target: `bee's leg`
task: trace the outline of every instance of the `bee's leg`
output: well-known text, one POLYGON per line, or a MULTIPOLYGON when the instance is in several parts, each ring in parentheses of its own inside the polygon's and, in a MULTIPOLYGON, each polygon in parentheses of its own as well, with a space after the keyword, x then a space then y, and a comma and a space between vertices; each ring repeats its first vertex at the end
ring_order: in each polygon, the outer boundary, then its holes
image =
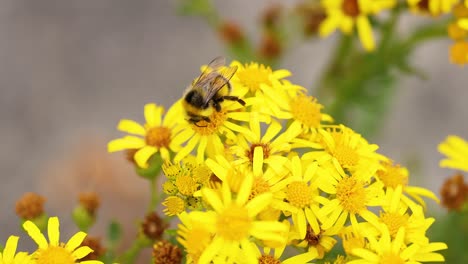
POLYGON ((188 119, 189 122, 194 124, 199 127, 205 127, 207 126, 202 126, 198 125, 198 122, 203 121, 205 121, 209 123, 211 121, 209 117, 205 116, 194 116, 196 115, 192 116, 188 119))
POLYGON ((245 101, 235 96, 223 96, 222 99, 225 100, 235 101, 239 102, 242 106, 245 106, 246 102, 245 104, 245 101))
POLYGON ((212 104, 214 108, 215 108, 217 112, 220 112, 221 111, 221 107, 220 103, 225 100, 223 98, 219 98, 215 100, 213 100, 213 104, 212 104))

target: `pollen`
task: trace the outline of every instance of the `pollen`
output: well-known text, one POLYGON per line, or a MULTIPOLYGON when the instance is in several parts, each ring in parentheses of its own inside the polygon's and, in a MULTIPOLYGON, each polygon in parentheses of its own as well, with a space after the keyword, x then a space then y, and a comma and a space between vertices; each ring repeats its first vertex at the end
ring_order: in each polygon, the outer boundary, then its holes
POLYGON ((198 186, 194 179, 189 175, 183 175, 176 178, 175 184, 180 193, 184 195, 191 196, 197 190, 198 186))
POLYGON ((277 259, 272 256, 268 255, 262 255, 259 259, 258 263, 261 264, 281 264, 281 261, 277 259))
POLYGON ((227 112, 225 111, 213 111, 213 112, 209 117, 210 121, 208 121, 202 120, 191 126, 194 131, 199 134, 203 136, 208 136, 213 134, 217 132, 218 130, 224 123, 227 119, 227 112))
POLYGON ((269 86, 273 85, 271 84, 269 77, 272 73, 272 68, 260 65, 251 64, 243 70, 238 70, 237 74, 242 84, 249 88, 252 93, 260 89, 260 84, 265 84, 269 86))
POLYGON ((384 264, 404 264, 405 262, 399 255, 392 252, 386 252, 388 253, 383 253, 380 259, 379 263, 384 264))
POLYGON ((248 237, 250 230, 252 226, 252 221, 249 216, 246 208, 236 204, 232 204, 223 211, 219 216, 216 226, 217 226, 217 233, 226 240, 231 241, 240 241, 248 237))
POLYGON ((49 245, 47 248, 43 249, 44 250, 39 249, 36 254, 36 264, 73 264, 75 263, 75 259, 71 252, 64 248, 59 246, 53 246, 49 245))
POLYGON ((263 158, 264 160, 268 158, 271 150, 269 144, 265 143, 255 143, 251 145, 249 150, 246 151, 246 155, 253 164, 254 158, 255 147, 261 147, 263 150, 263 158))
POLYGON ((362 210, 366 208, 366 191, 364 187, 364 183, 360 181, 353 177, 346 177, 341 179, 338 184, 336 188, 336 196, 344 210, 354 214, 358 213, 362 210))
POLYGON ((147 133, 145 139, 147 145, 152 146, 159 148, 168 148, 171 140, 171 132, 169 128, 165 127, 152 127, 147 130, 147 133))
POLYGON ((386 162, 382 163, 383 167, 383 170, 379 170, 377 171, 377 175, 382 182, 383 182, 386 187, 395 188, 399 185, 406 186, 408 183, 408 171, 404 168, 403 168, 398 164, 392 164, 392 162, 386 162))
POLYGON ((286 198, 289 202, 290 204, 298 208, 304 208, 308 206, 310 204, 312 195, 312 191, 309 187, 305 182, 297 181, 288 185, 286 193, 287 198, 286 198))
POLYGON ((320 126, 321 118, 321 109, 324 107, 318 103, 316 98, 312 96, 307 96, 303 94, 296 97, 290 102, 291 112, 294 118, 295 119, 301 122, 304 126, 312 128, 316 128, 320 126))
POLYGON ((400 227, 405 227, 408 221, 409 217, 407 214, 401 215, 397 213, 395 213, 385 212, 380 214, 380 221, 384 223, 388 227, 390 235, 391 235, 394 239, 400 227))
POLYGON ((357 17, 360 13, 360 9, 358 0, 343 0, 342 5, 343 12, 348 16, 353 17, 357 17))
POLYGON ((181 213, 185 210, 185 203, 183 199, 177 196, 169 196, 161 203, 166 207, 163 211, 165 215, 172 216, 177 215, 181 213))
POLYGON ((334 156, 343 167, 347 168, 352 167, 358 164, 359 160, 359 156, 355 149, 352 148, 347 145, 343 144, 337 144, 335 148, 331 151, 332 156, 334 156))
POLYGON ((256 177, 253 184, 251 193, 249 197, 249 200, 255 198, 257 195, 271 191, 270 190, 270 185, 266 182, 264 178, 260 177, 256 177))

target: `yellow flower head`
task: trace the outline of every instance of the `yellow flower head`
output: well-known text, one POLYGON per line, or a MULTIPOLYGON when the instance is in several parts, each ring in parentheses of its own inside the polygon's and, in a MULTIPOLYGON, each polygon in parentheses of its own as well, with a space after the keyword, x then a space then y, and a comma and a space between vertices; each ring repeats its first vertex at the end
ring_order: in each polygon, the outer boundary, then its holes
POLYGON ((441 142, 438 146, 438 151, 447 156, 447 158, 442 160, 439 165, 444 168, 460 169, 461 170, 468 171, 468 142, 460 137, 453 135, 447 137, 445 141, 441 142))
POLYGON ((22 252, 16 253, 17 246, 19 238, 20 237, 14 236, 10 236, 7 241, 5 247, 1 253, 0 251, 0 264, 34 264, 35 262, 31 259, 31 255, 25 252, 22 252))
POLYGON ((144 168, 148 167, 148 161, 154 154, 159 152, 162 158, 166 161, 170 159, 171 152, 176 150, 179 142, 174 142, 174 137, 176 133, 174 129, 178 122, 182 113, 180 109, 176 105, 170 108, 164 119, 162 116, 164 111, 163 107, 155 104, 146 104, 144 108, 144 112, 146 124, 143 126, 132 120, 124 119, 119 122, 117 129, 137 136, 128 136, 110 141, 108 144, 108 151, 113 152, 123 150, 135 150, 134 159, 138 166, 144 168))
POLYGON ((381 226, 382 235, 379 240, 372 237, 368 237, 370 246, 367 248, 354 248, 351 253, 359 258, 346 263, 353 264, 366 263, 373 264, 392 263, 402 264, 407 263, 434 262, 443 262, 444 258, 441 254, 433 252, 438 250, 447 249, 447 244, 438 242, 436 243, 427 243, 423 245, 413 244, 406 246, 404 242, 405 234, 405 228, 400 228, 393 239, 385 225, 381 226))
POLYGON ((93 260, 83 261, 78 261, 93 251, 92 249, 86 246, 80 246, 80 245, 86 236, 86 233, 80 231, 70 238, 67 243, 60 242, 59 219, 56 217, 50 217, 48 221, 48 231, 49 243, 46 239, 37 226, 32 221, 26 221, 23 225, 23 227, 31 238, 35 241, 39 248, 31 255, 36 264, 49 264, 53 263, 68 264, 82 263, 83 264, 104 264, 100 261, 93 260))
POLYGON ((431 15, 436 16, 448 13, 451 11, 455 4, 457 4, 459 0, 408 0, 408 6, 409 4, 411 10, 416 13, 431 14, 431 15))
POLYGON ((319 35, 326 37, 338 28, 345 34, 351 34, 356 26, 361 43, 366 50, 371 51, 375 49, 375 43, 370 22, 368 16, 376 14, 383 10, 392 8, 396 4, 396 0, 321 0, 322 6, 325 8, 327 15, 326 19, 321 24, 319 30, 319 35))
POLYGON ((213 239, 200 256, 198 263, 207 263, 219 256, 229 256, 233 258, 240 254, 239 249, 240 247, 246 263, 256 263, 256 255, 249 243, 253 237, 262 240, 282 242, 286 239, 282 234, 288 231, 288 227, 285 225, 276 221, 260 221, 256 219, 257 215, 263 210, 270 205, 272 198, 272 193, 263 193, 249 200, 254 177, 245 177, 242 182, 239 193, 235 196, 232 192, 227 182, 223 182, 221 192, 206 188, 202 189, 203 199, 214 209, 204 212, 193 211, 188 214, 189 218, 193 221, 204 227, 209 233, 214 235, 213 239))

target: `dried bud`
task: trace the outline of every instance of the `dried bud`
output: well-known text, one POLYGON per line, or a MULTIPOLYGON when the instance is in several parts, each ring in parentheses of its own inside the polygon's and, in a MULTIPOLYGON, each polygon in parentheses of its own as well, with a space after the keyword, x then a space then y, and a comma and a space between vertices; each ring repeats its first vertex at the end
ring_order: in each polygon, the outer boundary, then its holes
POLYGON ((261 264, 281 264, 281 261, 270 255, 269 255, 263 254, 265 255, 260 256, 258 263, 261 264))
POLYGON ((95 216, 96 210, 99 208, 100 204, 100 199, 98 195, 94 192, 86 192, 84 193, 80 193, 79 196, 79 203, 87 210, 90 215, 95 216))
POLYGON ((168 227, 168 224, 163 221, 159 216, 157 213, 153 212, 148 214, 145 218, 143 223, 142 224, 142 230, 146 237, 147 237, 153 240, 157 240, 161 239, 165 229, 168 227))
POLYGON ((279 4, 272 4, 274 5, 269 5, 263 12, 261 21, 263 25, 267 28, 270 28, 275 26, 278 22, 280 18, 283 7, 279 4))
POLYGON ((442 199, 442 205, 451 210, 456 210, 458 211, 462 209, 463 205, 467 202, 468 196, 468 186, 465 182, 462 174, 458 173, 445 181, 440 191, 442 199))
POLYGON ((136 163, 134 159, 134 157, 135 153, 139 150, 137 149, 128 149, 123 153, 125 153, 125 157, 128 161, 134 165, 136 165, 136 163))
POLYGON ((102 246, 101 242, 101 238, 97 237, 94 237, 87 235, 81 244, 81 246, 87 246, 93 250, 94 251, 90 253, 86 256, 80 259, 80 261, 93 260, 97 260, 102 256, 105 254, 106 249, 102 246))
POLYGON ((240 27, 240 26, 233 22, 230 22, 226 21, 220 26, 219 31, 220 35, 223 40, 229 44, 233 44, 238 43, 244 40, 244 35, 240 27))
POLYGON ((268 59, 272 59, 276 58, 280 56, 282 52, 282 49, 281 44, 278 39, 270 34, 265 34, 262 39, 262 41, 260 47, 260 53, 263 57, 268 59))
POLYGON ((169 242, 165 240, 163 240, 154 244, 153 249, 153 256, 154 264, 178 264, 182 263, 182 251, 178 246, 174 245, 169 242))
POLYGON ((45 198, 35 193, 25 193, 16 203, 15 211, 18 216, 23 219, 28 220, 32 220, 44 214, 44 206, 45 198))
POLYGON ((321 5, 315 4, 317 5, 302 5, 297 8, 298 12, 302 18, 304 35, 308 36, 312 36, 316 35, 319 29, 320 24, 326 19, 326 13, 324 9, 321 5))

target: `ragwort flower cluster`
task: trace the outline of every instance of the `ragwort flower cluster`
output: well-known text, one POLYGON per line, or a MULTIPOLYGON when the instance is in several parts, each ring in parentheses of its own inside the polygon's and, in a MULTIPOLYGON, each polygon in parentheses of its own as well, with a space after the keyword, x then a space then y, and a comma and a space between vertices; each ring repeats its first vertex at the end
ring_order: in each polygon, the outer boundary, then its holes
MULTIPOLYGON (((128 121, 118 126, 123 130, 141 136, 147 140, 125 137, 109 143, 110 151, 124 148, 137 149, 137 153, 151 145, 151 151, 133 155, 138 165, 146 165, 151 155, 160 155, 164 161, 163 170, 166 177, 163 189, 167 196, 163 203, 165 215, 177 215, 181 222, 177 229, 178 240, 185 249, 187 263, 309 263, 315 260, 329 258, 329 254, 341 241, 345 250, 337 261, 356 263, 417 263, 429 261, 443 261, 443 256, 435 251, 447 248, 444 243, 431 242, 425 233, 435 219, 424 216, 425 198, 438 201, 433 193, 423 188, 409 185, 408 171, 384 155, 377 153, 378 146, 369 142, 359 134, 342 124, 334 124, 332 117, 323 112, 323 106, 306 89, 287 80, 290 72, 286 70, 274 70, 258 63, 243 64, 235 61, 221 69, 202 68, 203 75, 229 68, 237 69, 225 86, 230 86, 229 96, 219 102, 219 109, 206 109, 198 114, 205 116, 194 121, 187 115, 183 118, 173 118, 184 115, 183 98, 171 106, 165 118, 161 116, 162 110, 148 114, 148 109, 159 109, 155 106, 145 107, 147 125, 143 127, 128 121), (168 132, 163 132, 165 145, 159 148, 147 139, 155 127, 165 127, 168 132), (283 254, 288 247, 300 250, 294 255, 283 254)), ((153 134, 151 138, 162 139, 162 135, 153 134)))

